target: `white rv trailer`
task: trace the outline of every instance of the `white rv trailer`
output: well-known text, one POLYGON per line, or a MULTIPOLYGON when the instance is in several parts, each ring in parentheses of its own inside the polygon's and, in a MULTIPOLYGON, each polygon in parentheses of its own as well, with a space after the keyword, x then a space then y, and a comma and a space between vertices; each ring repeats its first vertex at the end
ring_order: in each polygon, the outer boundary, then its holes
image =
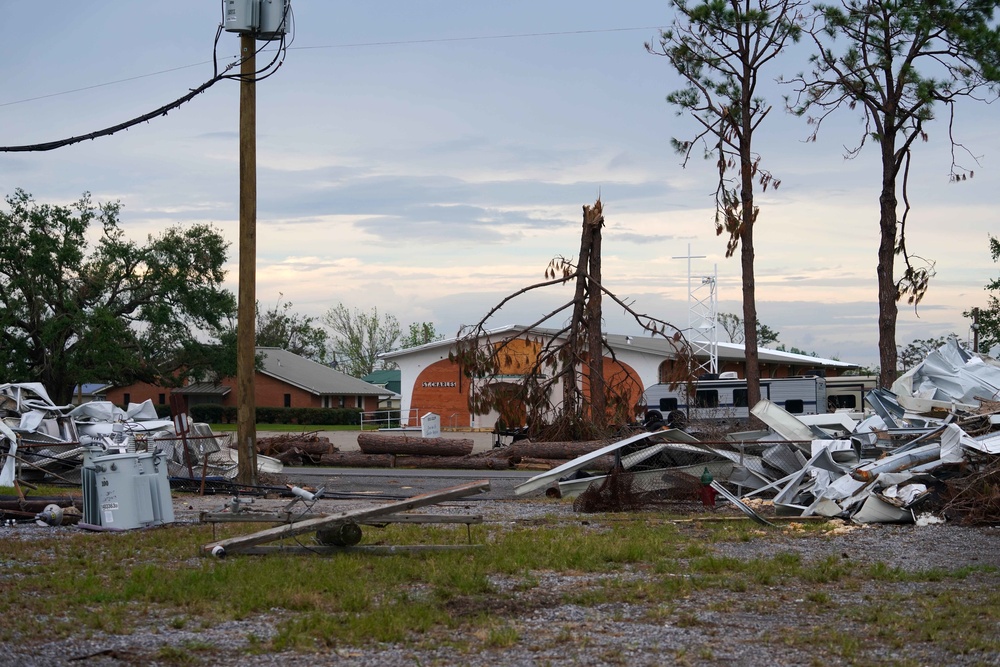
POLYGON ((833 412, 840 410, 848 410, 854 412, 864 412, 864 396, 877 386, 878 377, 873 375, 867 376, 842 376, 826 378, 827 389, 828 411, 833 412))
MULTIPOLYGON (((690 420, 721 420, 744 421, 749 419, 746 379, 732 378, 701 379, 694 384, 695 394, 689 397, 686 386, 682 385, 671 390, 668 384, 658 384, 648 387, 644 394, 644 402, 648 410, 657 410, 665 417, 671 412, 678 410, 690 420)), ((765 378, 760 381, 761 398, 770 400, 792 414, 814 414, 826 412, 828 408, 827 395, 827 378, 815 376, 786 378, 765 378)))

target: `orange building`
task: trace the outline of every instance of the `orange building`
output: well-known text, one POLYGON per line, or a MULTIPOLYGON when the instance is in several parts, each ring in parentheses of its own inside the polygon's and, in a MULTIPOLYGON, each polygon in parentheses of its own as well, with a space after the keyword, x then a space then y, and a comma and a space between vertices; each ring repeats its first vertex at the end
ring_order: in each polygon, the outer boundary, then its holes
MULTIPOLYGON (((473 414, 469 403, 475 403, 475 393, 488 383, 463 377, 458 364, 448 358, 456 349, 456 339, 444 340, 385 354, 383 358, 400 366, 400 400, 402 420, 418 426, 420 416, 430 411, 438 414, 444 428, 492 428, 498 420, 510 426, 522 424, 517 421, 523 414, 516 401, 517 389, 526 369, 533 368, 541 340, 558 335, 555 330, 534 328, 529 332, 525 326, 513 325, 489 332, 489 342, 509 341, 498 359, 499 373, 489 379, 490 391, 509 391, 511 400, 503 415, 496 410, 484 415, 473 414)), ((605 378, 628 391, 627 401, 638 404, 645 389, 660 382, 677 358, 675 345, 671 340, 636 335, 604 334, 606 350, 603 367, 605 378)), ((834 376, 857 367, 849 363, 797 354, 761 349, 759 355, 763 377, 787 377, 811 372, 834 376)), ((735 371, 743 378, 743 351, 740 345, 718 343, 719 372, 735 371)), ((585 369, 581 369, 583 393, 589 390, 585 369)), ((553 401, 558 402, 560 396, 552 396, 553 401)))

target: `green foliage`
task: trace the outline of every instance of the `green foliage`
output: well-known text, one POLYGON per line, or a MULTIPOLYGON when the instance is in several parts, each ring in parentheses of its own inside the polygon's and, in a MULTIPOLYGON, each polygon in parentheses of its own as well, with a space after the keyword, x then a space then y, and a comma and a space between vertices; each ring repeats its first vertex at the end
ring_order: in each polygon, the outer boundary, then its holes
MULTIPOLYGON (((727 313, 720 313, 717 317, 717 322, 729 338, 730 342, 737 343, 742 343, 745 339, 744 322, 742 317, 737 314, 725 312, 727 313)), ((781 333, 772 329, 758 320, 756 321, 757 339, 758 345, 762 347, 766 347, 777 342, 781 333)))
MULTIPOLYGON (((255 423, 264 424, 293 424, 313 426, 318 425, 348 425, 359 426, 361 410, 356 408, 315 408, 303 407, 295 408, 273 407, 259 407, 255 407, 255 423)), ((236 406, 225 406, 214 404, 199 404, 191 407, 191 416, 193 421, 214 424, 225 424, 236 423, 236 406)))
MULTIPOLYGON (((964 317, 971 319, 975 323, 979 323, 978 335, 979 351, 988 352, 1000 344, 1000 276, 987 284, 984 289, 992 293, 988 295, 987 307, 971 309, 963 313, 964 317)), ((994 262, 1000 261, 1000 239, 990 235, 990 252, 994 262)))
POLYGON ((430 322, 410 323, 408 333, 400 341, 400 347, 405 349, 415 347, 444 339, 444 335, 437 332, 434 324, 430 322))
POLYGON ((194 369, 198 361, 188 354, 202 347, 198 333, 221 327, 223 319, 235 312, 235 297, 221 288, 228 245, 217 230, 205 225, 173 226, 143 245, 127 239, 119 225, 120 203, 94 205, 87 193, 72 207, 37 204, 29 194, 19 189, 5 199, 9 208, 0 214, 0 320, 0 367, 8 379, 40 381, 57 402, 67 402, 74 385, 86 382, 109 382, 127 384, 136 381, 171 383, 180 368, 194 369), (89 242, 91 223, 101 226, 96 242, 89 242))
POLYGON ((315 318, 291 312, 292 302, 280 302, 283 295, 279 295, 279 303, 261 313, 259 301, 256 307, 256 345, 262 347, 272 347, 279 348, 324 364, 327 362, 327 334, 326 330, 314 324, 315 318))
POLYGON ((370 312, 363 312, 358 309, 350 309, 341 302, 324 315, 323 321, 333 332, 332 346, 335 352, 338 369, 349 375, 359 378, 369 374, 378 368, 394 368, 395 364, 386 364, 379 359, 379 355, 392 350, 401 336, 401 329, 398 320, 391 314, 380 315, 376 307, 372 308, 370 312))

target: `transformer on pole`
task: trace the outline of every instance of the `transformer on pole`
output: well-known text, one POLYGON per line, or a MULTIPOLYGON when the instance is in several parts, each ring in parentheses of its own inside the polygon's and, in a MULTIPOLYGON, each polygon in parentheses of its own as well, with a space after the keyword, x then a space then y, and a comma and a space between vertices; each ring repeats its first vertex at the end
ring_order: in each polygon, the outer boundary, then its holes
POLYGON ((253 35, 257 40, 268 41, 280 38, 288 31, 290 0, 224 0, 224 29, 229 32, 253 35))

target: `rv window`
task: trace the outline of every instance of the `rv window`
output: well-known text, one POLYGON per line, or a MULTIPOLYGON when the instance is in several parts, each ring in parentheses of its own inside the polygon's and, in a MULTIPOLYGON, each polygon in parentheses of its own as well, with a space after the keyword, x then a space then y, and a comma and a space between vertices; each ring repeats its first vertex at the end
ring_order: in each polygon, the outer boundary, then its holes
POLYGON ((800 414, 804 412, 804 404, 803 400, 799 399, 791 399, 785 401, 784 407, 787 412, 794 414, 800 414))
POLYGON ((696 407, 701 408, 717 408, 719 404, 718 390, 698 390, 696 393, 696 407))
POLYGON ((659 410, 662 412, 668 412, 673 411, 678 409, 678 401, 676 397, 668 397, 659 399, 659 410))
POLYGON ((828 397, 828 405, 831 410, 842 409, 849 409, 854 410, 857 406, 856 395, 834 395, 828 397))
POLYGON ((748 407, 748 398, 747 389, 733 389, 733 403, 734 407, 748 407))

